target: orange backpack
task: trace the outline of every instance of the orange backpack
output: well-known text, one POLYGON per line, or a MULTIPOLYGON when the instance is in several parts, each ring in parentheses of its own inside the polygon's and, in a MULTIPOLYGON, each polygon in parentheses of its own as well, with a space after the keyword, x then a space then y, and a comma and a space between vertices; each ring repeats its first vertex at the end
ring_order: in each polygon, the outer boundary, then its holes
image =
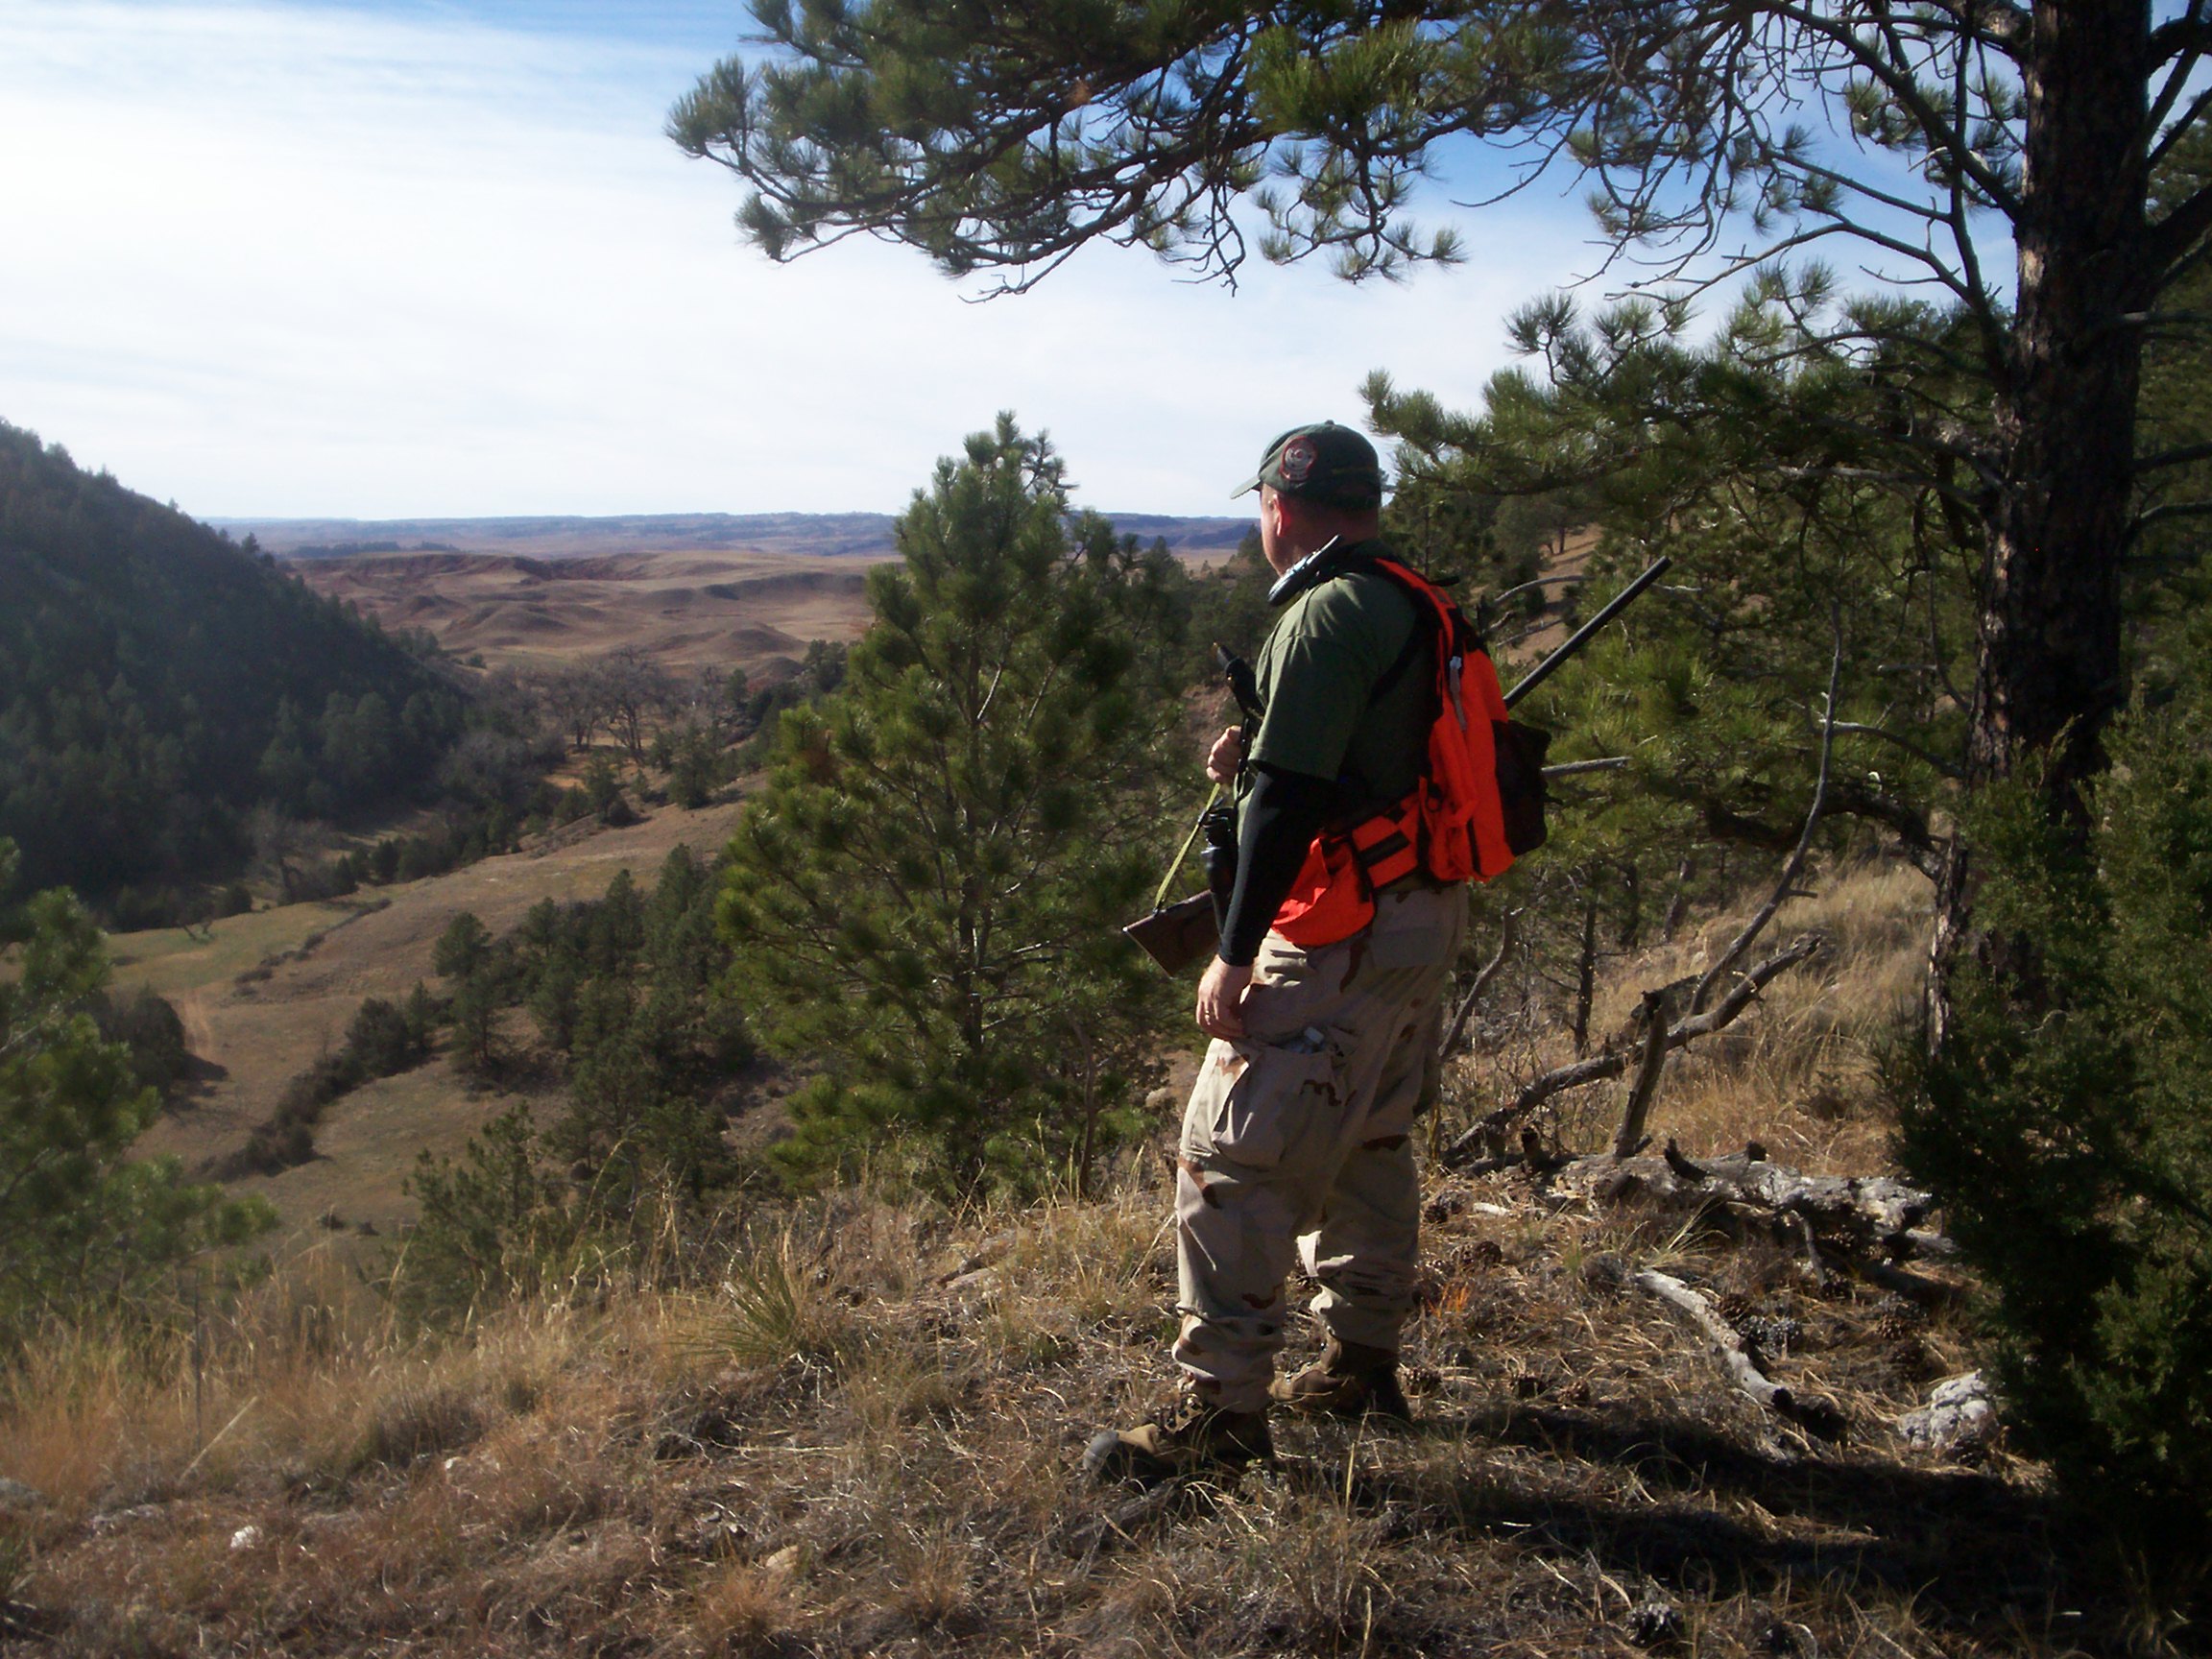
POLYGON ((1435 648, 1431 719, 1422 778, 1398 805, 1347 827, 1325 828, 1315 838, 1271 928, 1297 946, 1315 947, 1347 938, 1373 921, 1374 892, 1419 870, 1439 883, 1494 878, 1544 841, 1542 760, 1549 734, 1510 723, 1496 670, 1472 625, 1447 592, 1392 559, 1371 558, 1355 567, 1388 577, 1415 599, 1417 630, 1428 623, 1435 648))

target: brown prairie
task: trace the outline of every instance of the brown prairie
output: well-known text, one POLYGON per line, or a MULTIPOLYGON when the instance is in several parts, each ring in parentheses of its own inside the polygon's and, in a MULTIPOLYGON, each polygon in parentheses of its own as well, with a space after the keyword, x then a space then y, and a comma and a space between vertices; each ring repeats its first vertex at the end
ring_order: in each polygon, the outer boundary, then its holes
POLYGON ((865 573, 882 555, 808 556, 748 552, 661 551, 555 559, 491 553, 412 553, 300 561, 289 566, 319 593, 351 601, 390 629, 425 628, 453 655, 481 657, 489 666, 550 665, 634 647, 666 666, 761 669, 779 658, 798 659, 811 639, 855 639, 868 623, 865 573))

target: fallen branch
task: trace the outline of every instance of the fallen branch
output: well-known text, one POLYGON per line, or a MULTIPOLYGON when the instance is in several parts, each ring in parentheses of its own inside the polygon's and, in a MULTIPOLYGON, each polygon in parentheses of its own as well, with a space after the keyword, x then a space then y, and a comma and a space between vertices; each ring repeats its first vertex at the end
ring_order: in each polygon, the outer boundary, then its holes
POLYGON ((1620 1160, 1604 1155, 1577 1158, 1559 1170, 1554 1180, 1564 1190, 1620 1197, 1631 1192, 1686 1208, 1725 1202, 1742 1204, 1811 1224, 1825 1239, 1845 1241, 1869 1259, 1885 1259, 1897 1253, 1910 1232, 1936 1206, 1935 1195, 1887 1176, 1856 1177, 1807 1175, 1780 1164, 1737 1153, 1694 1164, 1675 1151, 1674 1156, 1620 1160))
MULTIPOLYGON (((1542 1074, 1525 1086, 1511 1102, 1484 1116, 1454 1141, 1442 1156, 1447 1166, 1455 1166, 1499 1143, 1505 1130, 1554 1095, 1573 1088, 1619 1076, 1626 1070, 1627 1051, 1612 1049, 1542 1074)), ((1743 1013, 1770 980, 1824 949, 1824 937, 1811 932, 1743 974, 1727 996, 1711 1009, 1677 1022, 1667 1030, 1666 1046, 1669 1051, 1725 1027, 1743 1013)))
POLYGON ((1936 1279, 1910 1272, 1882 1261, 1866 1261, 1846 1257, 1847 1263, 1854 1272, 1873 1283, 1924 1308, 1938 1308, 1957 1304, 1965 1300, 1969 1293, 1965 1286, 1952 1281, 1936 1279))
POLYGON ((1948 1261, 1960 1255, 1958 1244, 1946 1235, 1932 1230, 1909 1228, 1897 1241, 1897 1254, 1900 1258, 1916 1256, 1948 1261))
POLYGON ((1637 1271, 1636 1280, 1640 1286, 1689 1317, 1715 1346, 1737 1386, 1762 1407, 1824 1437, 1839 1437, 1843 1426, 1839 1409, 1830 1402, 1815 1398, 1802 1400, 1785 1385, 1774 1383, 1763 1374, 1743 1340, 1702 1295, 1672 1276, 1649 1268, 1637 1271))

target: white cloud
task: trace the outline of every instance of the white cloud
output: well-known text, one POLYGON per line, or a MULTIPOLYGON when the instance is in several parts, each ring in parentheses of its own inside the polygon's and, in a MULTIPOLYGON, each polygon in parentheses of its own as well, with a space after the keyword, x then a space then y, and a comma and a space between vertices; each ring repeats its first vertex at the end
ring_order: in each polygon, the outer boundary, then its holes
POLYGON ((1358 419, 1357 382, 1376 366, 1463 404, 1503 360, 1502 314, 1589 260, 1578 207, 1529 201, 1481 222, 1470 266, 1396 287, 1345 288, 1319 270, 1251 268, 1241 295, 1184 283, 1144 255, 1086 254, 1027 298, 973 305, 912 252, 859 241, 780 269, 740 245, 728 220, 739 192, 721 170, 685 160, 659 132, 665 107, 707 63, 690 41, 677 47, 299 5, 113 4, 103 0, 0 0, 0 412, 135 486, 208 516, 896 509, 960 438, 1006 407, 1054 433, 1090 502, 1132 511, 1219 512, 1263 439, 1298 419, 1358 419))

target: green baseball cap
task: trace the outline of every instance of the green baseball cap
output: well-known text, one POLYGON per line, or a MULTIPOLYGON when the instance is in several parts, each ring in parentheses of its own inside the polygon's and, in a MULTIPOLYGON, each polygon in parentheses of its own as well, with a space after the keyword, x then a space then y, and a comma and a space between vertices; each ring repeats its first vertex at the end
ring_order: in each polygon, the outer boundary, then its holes
POLYGON ((1280 435, 1268 445, 1257 473, 1232 493, 1234 498, 1267 485, 1286 494, 1331 506, 1356 510, 1379 505, 1382 491, 1382 476, 1378 452, 1362 434, 1331 421, 1295 427, 1280 435))

